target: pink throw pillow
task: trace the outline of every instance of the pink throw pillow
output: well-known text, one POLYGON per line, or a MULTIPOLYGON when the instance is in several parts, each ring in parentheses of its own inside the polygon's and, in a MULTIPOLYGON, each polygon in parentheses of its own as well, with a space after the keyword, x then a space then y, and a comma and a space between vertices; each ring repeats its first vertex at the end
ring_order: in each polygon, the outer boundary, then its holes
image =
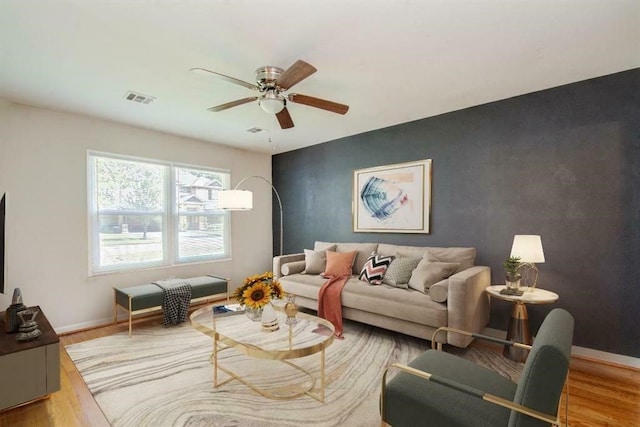
POLYGON ((325 272, 321 275, 325 277, 338 276, 350 276, 352 273, 352 268, 357 252, 355 251, 342 253, 330 251, 326 251, 327 259, 325 272))

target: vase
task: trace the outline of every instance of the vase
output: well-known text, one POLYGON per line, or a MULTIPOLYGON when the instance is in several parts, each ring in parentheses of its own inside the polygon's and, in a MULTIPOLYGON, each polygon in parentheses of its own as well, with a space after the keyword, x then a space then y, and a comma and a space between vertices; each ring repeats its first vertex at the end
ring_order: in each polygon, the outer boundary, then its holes
POLYGON ((263 308, 254 308, 246 306, 245 307, 245 315, 251 320, 255 322, 261 321, 262 317, 263 308))
POLYGON ((514 273, 508 273, 505 275, 506 287, 507 291, 514 293, 515 293, 519 292, 520 288, 520 281, 522 276, 518 273, 512 274, 514 273))
POLYGON ((276 313, 274 308, 271 303, 269 303, 263 307, 262 313, 261 320, 262 329, 266 331, 274 331, 279 329, 278 321, 276 313))

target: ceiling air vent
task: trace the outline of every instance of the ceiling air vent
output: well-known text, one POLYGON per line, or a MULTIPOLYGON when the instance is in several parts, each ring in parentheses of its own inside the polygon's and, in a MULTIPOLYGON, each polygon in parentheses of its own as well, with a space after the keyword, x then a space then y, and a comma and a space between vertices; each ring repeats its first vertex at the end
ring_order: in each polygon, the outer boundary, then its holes
POLYGON ((256 127, 251 127, 253 128, 247 129, 247 133, 248 132, 256 134, 255 133, 265 132, 265 129, 260 128, 256 127))
POLYGON ((128 91, 125 96, 126 100, 138 103, 145 104, 149 104, 153 102, 156 98, 151 96, 145 95, 131 91, 128 91))

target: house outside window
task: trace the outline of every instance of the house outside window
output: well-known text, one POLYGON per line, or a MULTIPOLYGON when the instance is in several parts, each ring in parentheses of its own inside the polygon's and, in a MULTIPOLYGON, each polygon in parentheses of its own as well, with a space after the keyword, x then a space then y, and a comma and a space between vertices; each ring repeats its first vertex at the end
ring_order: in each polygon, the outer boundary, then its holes
POLYGON ((91 274, 175 265, 192 262, 201 262, 228 258, 230 253, 229 242, 229 215, 216 207, 218 191, 228 188, 230 177, 228 171, 194 166, 187 166, 153 160, 125 157, 102 153, 88 152, 88 181, 90 240, 90 264, 91 274))

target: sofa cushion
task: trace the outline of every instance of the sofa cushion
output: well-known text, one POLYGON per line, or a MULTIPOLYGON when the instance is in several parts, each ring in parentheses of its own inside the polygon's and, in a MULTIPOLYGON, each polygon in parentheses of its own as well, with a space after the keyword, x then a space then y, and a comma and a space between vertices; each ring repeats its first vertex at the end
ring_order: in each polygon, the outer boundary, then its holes
POLYGON ((434 284, 429 288, 428 293, 432 300, 439 303, 446 303, 448 296, 449 279, 444 279, 434 284))
POLYGON ((338 276, 351 276, 353 264, 356 256, 356 251, 343 253, 328 251, 327 250, 326 255, 327 262, 325 271, 321 274, 325 277, 338 276))
MULTIPOLYGON (((423 325, 428 325, 435 328, 442 326, 447 326, 448 318, 447 305, 433 302, 429 295, 410 289, 399 289, 385 284, 378 286, 367 286, 355 277, 347 281, 342 293, 342 305, 345 307, 382 315, 423 325)), ((294 274, 280 279, 285 291, 309 299, 317 300, 319 290, 327 279, 317 276, 294 274)))
POLYGON ((333 243, 318 241, 316 241, 314 245, 314 250, 326 250, 331 245, 336 245, 335 251, 342 253, 356 251, 357 253, 353 266, 352 274, 359 275, 365 263, 372 252, 377 252, 378 243, 333 243))
POLYGON ((382 255, 395 255, 398 251, 409 256, 423 256, 427 251, 436 257, 440 262, 454 262, 461 264, 455 272, 459 272, 474 266, 476 252, 476 248, 466 247, 424 247, 408 246, 379 243, 377 252, 382 255))
POLYGON ((413 271, 420 262, 422 258, 404 257, 395 257, 387 270, 383 279, 383 283, 393 286, 406 289, 413 271))
POLYGON ((360 274, 359 279, 373 285, 381 285, 386 272, 394 257, 392 256, 381 256, 374 252, 370 255, 362 269, 360 274))
POLYGON ((442 248, 432 247, 434 248, 428 248, 428 251, 441 261, 444 262, 460 263, 459 267, 453 272, 456 273, 465 270, 474 266, 476 252, 475 248, 456 247, 442 248))
POLYGON ((415 258, 419 257, 423 260, 431 262, 440 262, 439 259, 429 252, 424 250, 420 254, 420 251, 412 251, 404 252, 400 250, 396 252, 396 257, 406 257, 415 258))
POLYGON ((326 266, 326 251, 315 251, 307 249, 304 249, 305 257, 305 265, 304 274, 320 274, 325 270, 326 266))
POLYGON ((293 261, 295 262, 290 262, 286 263, 281 266, 281 274, 285 276, 288 275, 300 273, 304 271, 306 266, 306 261, 293 261))
POLYGON ((428 292, 430 287, 436 283, 451 276, 455 270, 459 267, 460 263, 433 262, 423 258, 412 272, 411 277, 408 282, 409 287, 424 293, 428 292))

